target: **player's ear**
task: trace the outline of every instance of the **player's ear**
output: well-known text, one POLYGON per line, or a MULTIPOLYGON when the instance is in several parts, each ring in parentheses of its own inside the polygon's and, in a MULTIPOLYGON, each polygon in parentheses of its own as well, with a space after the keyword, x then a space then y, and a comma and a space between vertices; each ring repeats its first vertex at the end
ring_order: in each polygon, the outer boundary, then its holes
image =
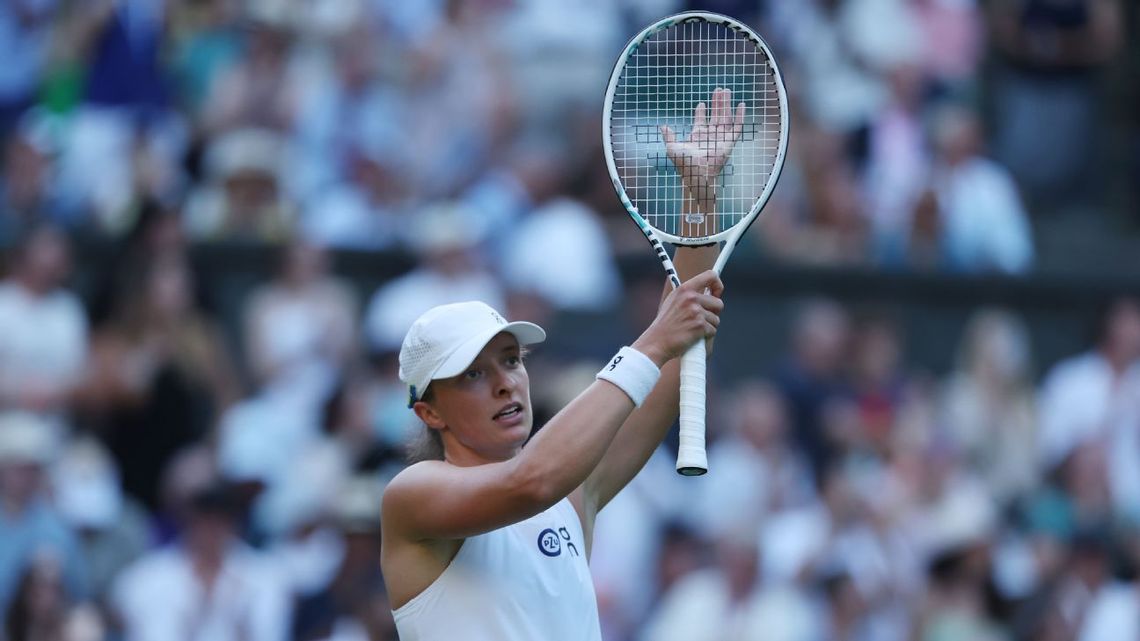
POLYGON ((425 401, 416 401, 412 408, 417 417, 422 421, 430 428, 439 430, 447 426, 439 413, 431 404, 425 401))

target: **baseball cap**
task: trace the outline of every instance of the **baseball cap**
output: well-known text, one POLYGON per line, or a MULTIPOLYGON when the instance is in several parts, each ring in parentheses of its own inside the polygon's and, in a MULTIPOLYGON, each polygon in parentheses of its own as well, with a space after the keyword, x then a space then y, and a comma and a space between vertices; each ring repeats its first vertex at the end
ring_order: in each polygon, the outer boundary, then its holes
POLYGON ((447 378, 461 374, 473 361, 490 340, 503 331, 514 335, 522 346, 545 341, 546 333, 542 328, 532 323, 519 321, 509 323, 495 310, 483 302, 469 301, 437 306, 426 312, 415 321, 404 338, 399 355, 399 377, 409 388, 409 407, 419 400, 432 380, 447 378))

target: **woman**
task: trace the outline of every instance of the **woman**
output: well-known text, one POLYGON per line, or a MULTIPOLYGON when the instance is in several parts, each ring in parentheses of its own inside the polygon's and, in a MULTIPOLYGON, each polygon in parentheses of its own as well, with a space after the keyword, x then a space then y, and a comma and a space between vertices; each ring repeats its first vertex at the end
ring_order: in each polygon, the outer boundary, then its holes
POLYGON ((83 397, 85 411, 123 469, 125 489, 151 509, 158 508, 158 481, 170 458, 184 447, 209 437, 216 415, 239 396, 239 387, 220 332, 194 301, 193 273, 182 257, 157 257, 133 271, 123 282, 109 321, 95 332, 92 341, 91 365, 83 397))
MULTIPOLYGON (((508 323, 488 305, 474 302, 437 306, 420 317, 405 336, 400 355, 400 377, 409 387, 410 406, 440 447, 438 460, 424 460, 405 469, 390 482, 383 497, 381 562, 400 637, 406 641, 451 638, 512 641, 516 639, 601 639, 596 600, 587 564, 596 514, 635 476, 671 427, 678 409, 679 357, 696 341, 713 336, 720 321, 722 283, 714 271, 703 271, 666 295, 652 323, 630 347, 623 347, 597 375, 598 379, 528 441, 533 421, 528 373, 521 359, 522 346, 544 340, 544 330, 527 322, 508 323)), ((715 212, 715 191, 696 188, 719 173, 731 150, 731 143, 712 153, 691 142, 677 142, 670 129, 662 130, 670 157, 686 168, 686 195, 699 212, 715 212)), ((711 117, 706 123, 704 103, 697 106, 694 129, 705 127, 734 142, 730 92, 718 88, 713 95, 711 117)), ((682 279, 709 267, 717 254, 715 247, 676 250, 675 264, 682 279)))
POLYGON ((85 641, 104 638, 104 625, 101 617, 91 604, 75 602, 68 593, 63 580, 63 569, 58 558, 49 553, 39 553, 27 560, 27 566, 18 584, 12 601, 4 617, 3 628, 0 637, 8 641, 85 641))

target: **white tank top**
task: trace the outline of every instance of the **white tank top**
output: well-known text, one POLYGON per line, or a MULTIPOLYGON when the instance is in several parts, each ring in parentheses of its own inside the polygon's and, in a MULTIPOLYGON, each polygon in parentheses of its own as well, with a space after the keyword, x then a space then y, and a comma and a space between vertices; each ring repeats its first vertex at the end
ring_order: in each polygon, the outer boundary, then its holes
POLYGON ((579 516, 567 498, 547 510, 524 521, 465 540, 451 563, 429 587, 393 612, 401 641, 535 641, 602 641, 595 593, 585 554, 584 540, 579 516))

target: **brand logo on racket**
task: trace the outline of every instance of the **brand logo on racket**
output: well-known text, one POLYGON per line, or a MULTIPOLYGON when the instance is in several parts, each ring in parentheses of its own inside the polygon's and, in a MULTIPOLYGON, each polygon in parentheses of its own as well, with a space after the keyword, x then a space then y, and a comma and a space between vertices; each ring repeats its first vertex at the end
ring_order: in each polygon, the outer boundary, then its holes
POLYGON ((623 356, 617 354, 609 367, 609 371, 613 371, 619 363, 623 360, 623 356))

